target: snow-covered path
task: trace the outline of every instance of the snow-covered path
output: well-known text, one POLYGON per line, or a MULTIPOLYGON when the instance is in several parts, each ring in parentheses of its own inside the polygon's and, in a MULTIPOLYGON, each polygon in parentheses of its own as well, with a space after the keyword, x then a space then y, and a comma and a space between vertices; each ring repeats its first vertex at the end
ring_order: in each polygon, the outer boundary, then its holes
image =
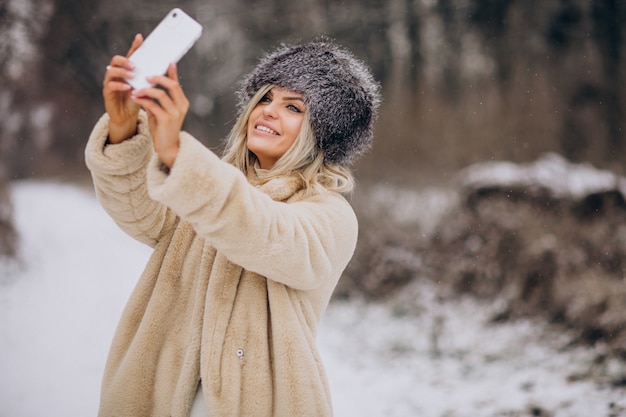
MULTIPOLYGON (((581 349, 554 350, 567 344, 567 337, 559 334, 546 339, 544 329, 525 321, 497 326, 485 324, 494 306, 480 306, 470 300, 441 302, 428 283, 420 283, 419 297, 411 305, 369 305, 357 302, 332 302, 321 326, 318 342, 328 371, 337 417, 381 417, 386 416, 461 417, 524 416, 583 417, 626 416, 626 390, 600 387, 584 380, 576 382, 575 376, 587 372, 594 353, 581 349)), ((73 186, 25 182, 12 185, 16 224, 21 235, 22 268, 17 270, 0 265, 0 417, 61 417, 96 416, 99 383, 109 343, 122 307, 149 255, 148 248, 126 237, 107 216, 90 193, 73 186)))

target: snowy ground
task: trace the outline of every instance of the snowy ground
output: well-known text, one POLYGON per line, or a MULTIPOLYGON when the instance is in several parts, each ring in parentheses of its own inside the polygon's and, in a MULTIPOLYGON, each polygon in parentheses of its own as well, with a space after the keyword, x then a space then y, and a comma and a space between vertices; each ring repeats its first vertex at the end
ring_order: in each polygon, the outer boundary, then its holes
MULTIPOLYGON (((508 416, 611 417, 626 416, 626 390, 603 387, 575 376, 589 373, 595 352, 580 349, 559 349, 568 344, 568 337, 557 332, 546 338, 549 329, 523 321, 497 326, 485 324, 495 306, 481 306, 470 300, 441 301, 428 284, 421 282, 417 298, 410 304, 368 305, 358 302, 332 303, 320 329, 319 344, 328 371, 337 417, 419 416, 424 417, 483 417, 508 416)), ((22 237, 22 266, 18 269, 0 265, 0 417, 62 417, 94 416, 97 409, 99 382, 109 343, 121 309, 148 256, 148 249, 123 235, 103 211, 90 193, 71 186, 25 182, 15 184, 12 189, 17 226, 22 237)))

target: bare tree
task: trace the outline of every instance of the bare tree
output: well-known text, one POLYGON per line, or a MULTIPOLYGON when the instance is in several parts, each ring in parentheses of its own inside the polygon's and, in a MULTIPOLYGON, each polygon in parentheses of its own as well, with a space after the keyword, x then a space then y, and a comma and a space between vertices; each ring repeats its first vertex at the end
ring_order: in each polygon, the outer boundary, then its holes
MULTIPOLYGON (((398 176, 406 176, 406 167, 444 172, 481 160, 495 158, 529 160, 546 151, 556 151, 576 160, 586 160, 620 169, 624 155, 624 59, 623 25, 626 9, 619 1, 561 0, 557 2, 474 0, 347 0, 340 2, 321 0, 252 2, 247 0, 185 1, 180 5, 204 25, 204 35, 179 66, 181 79, 192 104, 185 128, 217 147, 233 121, 236 81, 253 66, 258 56, 284 42, 307 40, 325 35, 345 45, 370 64, 383 86, 384 100, 379 123, 380 141, 375 143, 373 154, 359 165, 360 172, 376 174, 383 164, 390 175, 401 166, 398 176)), ((114 53, 125 54, 135 32, 148 33, 173 5, 167 1, 0 0, 0 53, 9 58, 0 62, 0 79, 4 87, 0 93, 0 160, 11 177, 64 173, 83 174, 82 147, 92 125, 103 110, 100 95, 104 67, 114 53)))

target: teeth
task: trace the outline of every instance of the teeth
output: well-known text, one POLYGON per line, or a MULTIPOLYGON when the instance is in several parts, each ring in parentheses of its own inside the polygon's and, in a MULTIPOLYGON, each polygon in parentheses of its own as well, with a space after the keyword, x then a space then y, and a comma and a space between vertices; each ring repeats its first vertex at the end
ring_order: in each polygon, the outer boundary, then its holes
POLYGON ((278 133, 269 128, 264 126, 257 126, 257 129, 264 132, 275 135, 278 133))

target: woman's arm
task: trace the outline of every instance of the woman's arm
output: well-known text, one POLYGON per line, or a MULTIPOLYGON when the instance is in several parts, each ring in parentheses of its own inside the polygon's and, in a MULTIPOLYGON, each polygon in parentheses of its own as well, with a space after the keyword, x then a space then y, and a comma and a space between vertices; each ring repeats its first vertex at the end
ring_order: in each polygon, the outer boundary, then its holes
POLYGON ((91 134, 85 150, 85 161, 92 175, 97 197, 105 210, 125 232, 142 242, 154 246, 161 236, 175 225, 176 216, 163 205, 151 199, 148 194, 146 183, 146 167, 153 153, 151 140, 145 114, 141 113, 138 118, 135 135, 119 144, 110 144, 108 137, 110 119, 107 113, 98 121, 91 134))
POLYGON ((105 209, 109 213, 122 229, 135 238, 150 245, 155 245, 164 232, 172 228, 177 220, 176 216, 165 207, 149 198, 146 185, 146 166, 153 152, 149 118, 146 113, 140 111, 140 105, 135 98, 136 93, 124 79, 133 77, 133 64, 128 58, 143 42, 143 35, 137 34, 134 39, 126 56, 117 55, 112 58, 105 72, 102 92, 106 113, 97 123, 90 137, 85 151, 86 163, 92 174, 97 196, 105 209))
POLYGON ((158 169, 158 159, 153 158, 148 169, 148 180, 150 196, 170 207, 185 220, 190 222, 198 234, 207 240, 233 262, 247 269, 297 289, 308 290, 316 289, 332 280, 337 280, 353 254, 357 237, 357 222, 352 208, 342 196, 332 193, 311 197, 299 202, 287 203, 272 200, 270 196, 252 186, 240 171, 219 159, 216 155, 185 132, 180 134, 180 145, 176 162, 168 176, 158 169))

